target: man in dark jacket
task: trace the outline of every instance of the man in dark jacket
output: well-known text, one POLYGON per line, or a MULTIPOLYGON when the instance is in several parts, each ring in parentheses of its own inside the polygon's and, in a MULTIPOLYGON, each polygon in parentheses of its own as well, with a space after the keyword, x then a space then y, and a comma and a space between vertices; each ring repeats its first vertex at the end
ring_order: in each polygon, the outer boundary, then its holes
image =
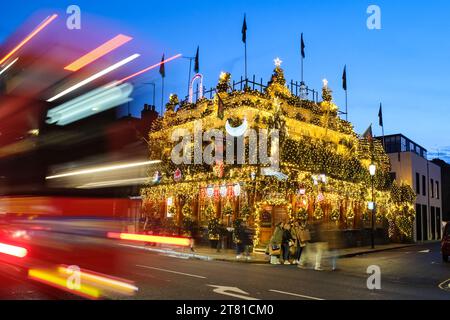
POLYGON ((293 245, 293 238, 290 229, 291 229, 291 225, 289 223, 285 223, 284 225, 282 237, 282 253, 284 264, 290 264, 289 259, 290 251, 290 247, 292 243, 293 245))
POLYGON ((236 247, 236 259, 240 259, 242 256, 242 254, 245 250, 246 243, 248 242, 246 238, 247 236, 245 223, 243 220, 239 219, 237 220, 236 220, 234 224, 233 237, 236 247))

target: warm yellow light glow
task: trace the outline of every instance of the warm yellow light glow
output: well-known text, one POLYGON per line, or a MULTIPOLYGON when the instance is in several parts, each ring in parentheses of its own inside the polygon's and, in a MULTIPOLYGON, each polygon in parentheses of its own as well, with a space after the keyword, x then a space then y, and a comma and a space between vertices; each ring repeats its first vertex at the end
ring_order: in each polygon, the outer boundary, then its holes
POLYGON ((153 161, 148 161, 131 163, 127 163, 118 165, 114 165, 98 167, 87 169, 69 172, 56 175, 48 176, 46 178, 47 180, 52 179, 60 178, 64 177, 80 175, 96 173, 123 169, 141 166, 153 164, 162 162, 159 160, 151 160, 153 161))
POLYGON ((33 280, 41 282, 48 285, 54 286, 63 290, 67 291, 87 297, 97 299, 101 296, 101 292, 97 289, 80 283, 79 288, 69 289, 67 285, 67 279, 59 275, 58 273, 46 270, 30 269, 28 272, 28 277, 33 280))
MULTIPOLYGON (((138 288, 132 284, 122 281, 113 278, 109 276, 91 273, 83 270, 82 269, 79 273, 82 282, 86 281, 105 287, 106 289, 110 289, 119 292, 123 294, 132 294, 138 290, 138 288)), ((72 275, 73 271, 65 267, 58 267, 58 272, 63 274, 72 275)))
POLYGON ((114 233, 110 232, 107 236, 110 238, 114 238, 124 240, 140 241, 145 242, 150 242, 166 244, 184 246, 190 246, 191 240, 188 238, 171 237, 157 236, 139 234, 121 233, 114 233))
POLYGON ((116 186, 123 185, 127 185, 142 184, 149 180, 150 179, 146 177, 144 178, 123 179, 116 180, 93 182, 78 186, 77 188, 86 189, 102 187, 116 186))

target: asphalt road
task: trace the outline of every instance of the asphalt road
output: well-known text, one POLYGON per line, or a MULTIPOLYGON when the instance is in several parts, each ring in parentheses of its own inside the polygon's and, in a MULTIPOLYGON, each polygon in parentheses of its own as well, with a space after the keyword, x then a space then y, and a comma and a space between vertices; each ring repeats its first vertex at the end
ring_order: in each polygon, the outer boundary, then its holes
MULTIPOLYGON (((338 262, 338 271, 324 271, 304 270, 292 265, 277 265, 193 260, 167 256, 146 251, 141 252, 128 261, 130 277, 139 287, 139 293, 131 299, 185 299, 189 300, 228 299, 244 300, 261 299, 304 299, 308 300, 335 299, 450 299, 450 288, 446 282, 450 277, 450 263, 442 263, 438 243, 429 244, 341 259, 338 262), (367 266, 378 265, 381 271, 381 290, 371 290, 367 289, 367 266)), ((52 299, 59 298, 66 299, 71 297, 64 293, 60 295, 43 291, 41 287, 29 282, 19 282, 0 276, 1 289, 0 290, 0 299, 52 299)))

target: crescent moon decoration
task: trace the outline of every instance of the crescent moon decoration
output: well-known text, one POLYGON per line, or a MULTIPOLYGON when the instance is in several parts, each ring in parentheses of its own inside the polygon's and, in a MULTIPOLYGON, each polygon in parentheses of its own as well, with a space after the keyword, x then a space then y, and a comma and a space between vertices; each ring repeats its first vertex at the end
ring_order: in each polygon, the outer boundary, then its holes
POLYGON ((248 128, 248 123, 246 118, 244 118, 243 122, 240 126, 236 127, 232 127, 227 119, 225 127, 227 133, 234 137, 239 137, 243 135, 244 135, 248 128))

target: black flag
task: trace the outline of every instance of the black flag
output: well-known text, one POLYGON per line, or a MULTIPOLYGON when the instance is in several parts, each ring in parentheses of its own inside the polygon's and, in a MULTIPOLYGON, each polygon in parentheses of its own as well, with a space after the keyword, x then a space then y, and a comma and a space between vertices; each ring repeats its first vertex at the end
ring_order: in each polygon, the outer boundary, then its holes
POLYGON ((305 45, 303 37, 303 33, 301 33, 301 54, 302 58, 305 58, 305 45))
POLYGON ((165 61, 164 57, 164 53, 161 59, 161 62, 159 70, 159 72, 163 79, 165 76, 165 70, 164 59, 165 61))
POLYGON ((195 59, 194 71, 197 73, 199 72, 199 45, 197 48, 195 59))
POLYGON ((382 128, 383 126, 383 118, 382 109, 382 105, 380 102, 379 114, 378 112, 379 122, 379 124, 382 128))
POLYGON ((344 90, 347 91, 347 81, 346 68, 346 64, 344 67, 342 78, 342 85, 344 90))
POLYGON ((246 20, 246 16, 244 13, 244 19, 242 29, 242 39, 243 43, 246 43, 246 37, 247 27, 246 20))

